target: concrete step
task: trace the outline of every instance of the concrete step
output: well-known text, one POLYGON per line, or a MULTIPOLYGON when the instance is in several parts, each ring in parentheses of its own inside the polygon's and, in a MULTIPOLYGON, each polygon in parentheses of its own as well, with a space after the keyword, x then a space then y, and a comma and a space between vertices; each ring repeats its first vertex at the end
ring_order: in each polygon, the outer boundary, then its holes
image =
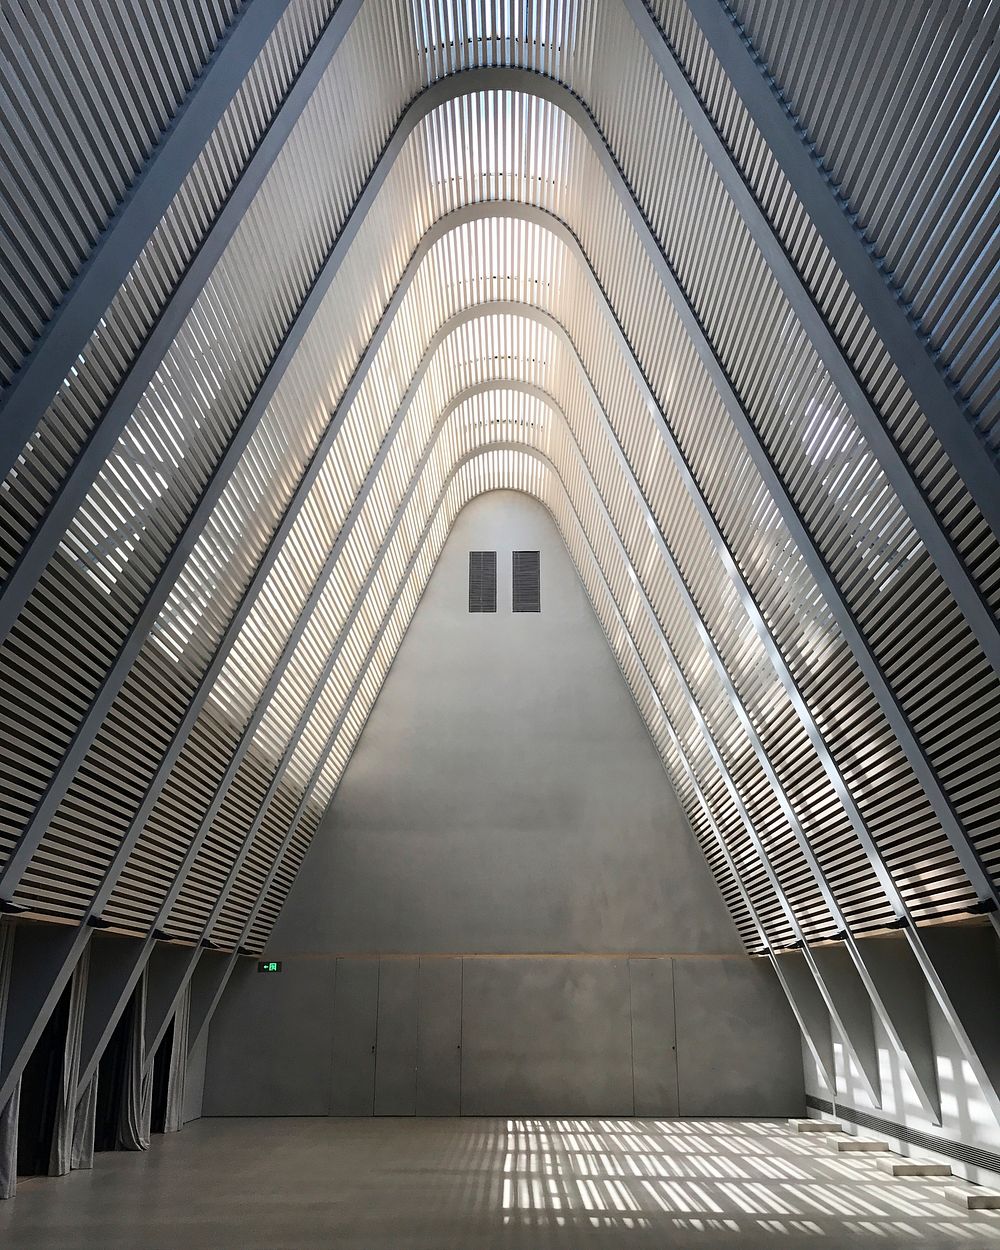
POLYGON ((923 1161, 900 1158, 885 1158, 875 1161, 878 1169, 891 1175, 899 1177, 940 1176, 952 1176, 952 1170, 950 1166, 944 1163, 923 1161))
POLYGON ((955 1188, 946 1190, 946 1196, 947 1200, 967 1210, 987 1210, 1000 1209, 1000 1192, 993 1191, 981 1188, 967 1190, 955 1188))
POLYGON ((793 1133, 832 1133, 841 1131, 838 1123, 829 1122, 812 1119, 789 1119, 788 1124, 793 1133))
POLYGON ((890 1151, 888 1143, 881 1140, 846 1136, 833 1140, 830 1144, 832 1149, 837 1152, 849 1153, 860 1152, 877 1152, 886 1153, 890 1151))

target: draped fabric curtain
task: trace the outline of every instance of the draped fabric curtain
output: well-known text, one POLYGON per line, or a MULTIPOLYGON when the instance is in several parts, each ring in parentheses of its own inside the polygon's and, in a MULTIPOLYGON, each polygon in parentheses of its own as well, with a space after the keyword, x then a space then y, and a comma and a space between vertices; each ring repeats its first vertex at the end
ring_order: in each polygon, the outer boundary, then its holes
POLYGON ((6 1105, 0 1113, 0 1200, 14 1197, 16 1190, 17 1168, 17 1132, 20 1097, 20 1081, 18 1081, 6 1105))
MULTIPOLYGON (((6 1104, 0 1111, 0 1199, 13 1198, 16 1188, 17 1162, 17 1132, 20 1095, 20 1080, 6 1104)), ((3 1037, 12 966, 15 929, 14 923, 6 919, 0 919, 0 1045, 3 1037)))
POLYGON ((71 1169, 92 1169, 94 1158, 98 1079, 96 1072, 87 1087, 79 1097, 74 1120, 70 1162, 71 1169))
POLYGON ((164 1132, 178 1132, 183 1126, 191 1004, 191 987, 189 982, 180 999, 174 1016, 167 1088, 167 1099, 164 1132))
POLYGON ((130 1021, 123 1095, 120 1108, 117 1135, 117 1148, 125 1150, 144 1150, 149 1148, 152 1104, 153 1067, 150 1063, 148 1074, 144 1074, 145 1046, 144 1042, 146 1007, 146 971, 143 975, 135 991, 130 1021))
POLYGON ((89 946, 84 949, 72 977, 58 1101, 49 1161, 49 1175, 63 1175, 71 1171, 78 1095, 79 1067, 90 960, 89 946))

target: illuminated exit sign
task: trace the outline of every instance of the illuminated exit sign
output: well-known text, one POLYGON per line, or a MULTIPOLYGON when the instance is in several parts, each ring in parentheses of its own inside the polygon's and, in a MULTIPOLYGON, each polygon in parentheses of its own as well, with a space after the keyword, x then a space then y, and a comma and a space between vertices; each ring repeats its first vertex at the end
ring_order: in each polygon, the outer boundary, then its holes
POLYGON ((258 961, 258 973, 277 973, 281 971, 282 966, 281 961, 258 961))

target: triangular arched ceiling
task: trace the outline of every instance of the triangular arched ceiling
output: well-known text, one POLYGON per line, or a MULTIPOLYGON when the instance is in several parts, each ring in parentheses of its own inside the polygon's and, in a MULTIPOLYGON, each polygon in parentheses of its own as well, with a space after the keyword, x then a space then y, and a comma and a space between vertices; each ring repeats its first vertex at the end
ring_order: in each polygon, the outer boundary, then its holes
POLYGON ((830 1066, 804 997, 774 956, 794 949, 872 1089, 872 1058, 848 1028, 842 987, 812 954, 817 943, 843 943, 852 975, 896 1040, 901 1025, 857 937, 900 927, 939 1002, 951 1001, 922 926, 997 910, 1000 863, 995 738, 1000 709, 997 264, 985 244, 997 231, 997 117, 996 4, 916 5, 893 52, 801 0, 612 0, 593 5, 564 0, 194 0, 73 6, 41 0, 4 12, 0 332, 4 489, 0 497, 4 709, 0 899, 7 910, 232 951, 260 951, 318 821, 333 794, 457 512, 486 489, 525 490, 551 512, 749 951, 774 959, 817 1059, 830 1066))

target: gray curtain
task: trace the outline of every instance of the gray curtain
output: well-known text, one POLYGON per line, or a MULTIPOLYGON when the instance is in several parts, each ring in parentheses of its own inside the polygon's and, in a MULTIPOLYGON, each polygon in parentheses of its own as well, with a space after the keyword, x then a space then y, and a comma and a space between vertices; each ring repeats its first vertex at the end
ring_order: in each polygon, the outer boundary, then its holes
POLYGON ((144 1075, 144 1041, 146 1006, 146 970, 135 991, 131 1014, 125 1082, 117 1132, 117 1148, 125 1150, 147 1150, 150 1143, 153 1071, 151 1063, 148 1074, 144 1075))
POLYGON ((0 1199, 13 1198, 16 1191, 17 1169, 18 1121, 20 1095, 20 1079, 0 1115, 0 1199))
POLYGON ((90 959, 90 948, 86 946, 72 975, 66 1036, 64 1044, 61 1082, 49 1162, 49 1175, 58 1176, 69 1172, 72 1165, 75 1120, 77 1109, 79 1068, 90 959))
POLYGON ((77 1103, 74 1121, 70 1165, 72 1169, 93 1169, 98 1080, 96 1072, 77 1103))
POLYGON ((180 998, 174 1017, 167 1089, 167 1101, 164 1132, 178 1132, 183 1128, 191 1003, 191 987, 189 982, 180 998))
MULTIPOLYGON (((0 1199, 12 1198, 16 1190, 17 1158, 17 1133, 20 1087, 19 1081, 5 1107, 0 1110, 0 1199)), ((0 917, 0 1046, 3 1039, 7 1003, 11 976, 15 928, 13 922, 0 917)))

